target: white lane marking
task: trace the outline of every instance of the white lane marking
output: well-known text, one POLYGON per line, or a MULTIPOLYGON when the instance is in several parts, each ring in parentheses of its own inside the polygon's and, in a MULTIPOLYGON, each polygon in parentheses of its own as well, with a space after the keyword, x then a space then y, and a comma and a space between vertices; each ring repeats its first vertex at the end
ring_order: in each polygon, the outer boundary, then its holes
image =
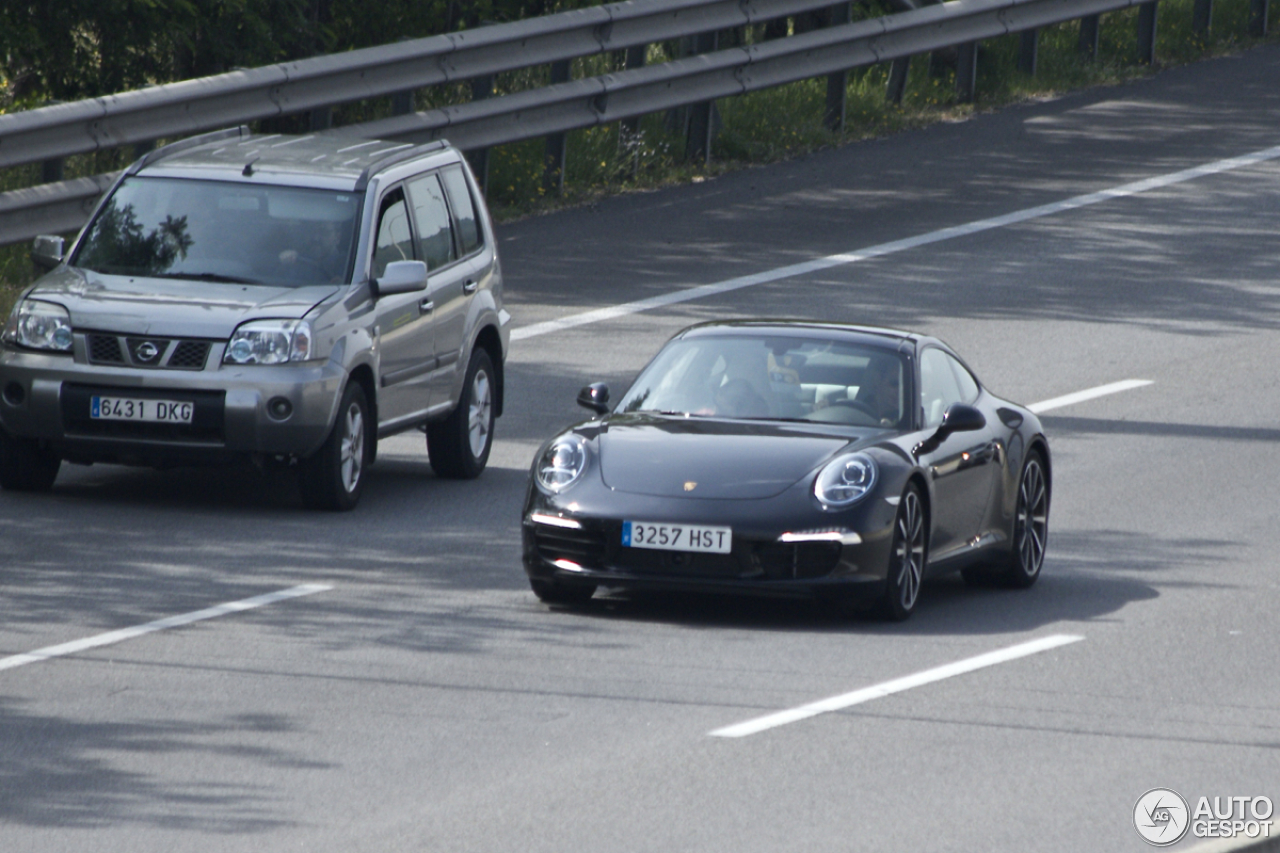
POLYGON ((973 657, 851 692, 761 717, 712 731, 709 736, 733 738, 743 737, 825 713, 839 710, 913 688, 1038 653, 1083 640, 1083 635, 1053 635, 973 657))
POLYGON ((150 633, 260 607, 280 601, 330 590, 333 586, 324 584, 305 584, 299 586, 170 617, 131 627, 109 632, 0 659, 0 670, 9 669, 131 639, 150 633))
POLYGON ((1153 384, 1151 380, 1130 379, 1099 386, 1028 405, 1029 410, 1037 414, 1104 396, 1153 384))
POLYGON ((1119 185, 1115 187, 911 237, 723 281, 674 291, 658 296, 576 314, 515 329, 511 333, 511 341, 518 341, 671 305, 713 296, 740 289, 868 260, 939 242, 1011 225, 1134 195, 1280 158, 1280 145, 1240 156, 1219 160, 1176 172, 1119 185))

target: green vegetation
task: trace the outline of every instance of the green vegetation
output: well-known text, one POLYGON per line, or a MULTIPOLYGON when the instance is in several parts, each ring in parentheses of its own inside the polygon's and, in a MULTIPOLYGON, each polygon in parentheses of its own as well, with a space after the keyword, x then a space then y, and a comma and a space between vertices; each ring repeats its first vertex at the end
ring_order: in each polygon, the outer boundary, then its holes
MULTIPOLYGON (((846 128, 836 133, 822 125, 827 80, 815 79, 717 102, 719 124, 709 165, 684 161, 680 111, 643 117, 632 132, 616 124, 570 132, 563 195, 544 191, 545 141, 539 138, 490 150, 488 176, 490 204, 499 220, 508 220, 612 194, 700 180, 737 168, 772 162, 817 150, 1087 87, 1113 85, 1152 74, 1154 68, 1136 62, 1136 8, 1103 16, 1099 55, 1093 60, 1078 52, 1078 21, 1041 30, 1037 74, 1032 77, 1017 71, 1018 35, 986 41, 981 45, 976 104, 957 103, 954 70, 932 69, 924 56, 913 60, 902 105, 886 103, 887 64, 854 70, 848 74, 846 128)), ((28 108, 54 98, 84 97, 156 82, 379 43, 389 33, 417 36, 596 4, 599 0, 384 0, 376 5, 354 0, 69 0, 59 3, 0 7, 0 111, 28 108), (98 50, 99 44, 144 44, 124 54, 98 50), (113 32, 127 16, 135 42, 113 32)), ((1192 0, 1161 0, 1155 68, 1238 51, 1258 42, 1247 35, 1249 0, 1216 0, 1208 39, 1191 31, 1192 0)), ((0 310, 6 315, 18 291, 34 277, 26 245, 0 249, 0 310)), ((134 156, 131 149, 67 159, 64 175, 69 178, 119 169, 134 156)), ((392 111, 390 98, 337 107, 333 122, 347 124, 386 116, 392 111)), ((546 67, 502 74, 493 82, 496 95, 548 84, 546 67)), ((419 110, 467 101, 470 87, 459 85, 414 93, 419 110)), ((621 54, 575 60, 574 78, 607 73, 624 67, 621 54)), ((40 183, 39 165, 0 172, 0 191, 40 183)), ((679 43, 650 45, 647 61, 651 64, 679 56, 679 43)), ((272 131, 305 131, 305 117, 292 117, 261 124, 272 131)), ((764 26, 733 33, 734 40, 752 42, 764 37, 764 26)), ((884 12, 856 6, 861 17, 884 12)))

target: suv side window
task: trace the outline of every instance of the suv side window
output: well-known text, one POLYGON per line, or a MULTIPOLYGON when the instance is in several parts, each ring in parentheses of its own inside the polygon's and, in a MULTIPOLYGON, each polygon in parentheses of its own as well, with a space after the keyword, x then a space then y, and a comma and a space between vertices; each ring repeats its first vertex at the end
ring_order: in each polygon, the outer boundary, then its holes
POLYGON ((413 205, 419 240, 419 254, 427 263, 429 270, 434 270, 444 266, 456 259, 449 212, 437 174, 429 174, 407 182, 407 188, 413 205))
POLYGON ((395 261, 415 259, 411 226, 404 191, 398 187, 385 195, 381 203, 377 236, 375 244, 373 277, 377 278, 383 275, 388 264, 395 261))
POLYGON ((944 352, 935 348, 928 348, 922 353, 920 361, 921 386, 920 391, 925 428, 935 428, 941 424, 946 409, 953 403, 962 402, 963 396, 951 366, 951 358, 944 352))
POLYGON ((483 242, 476 216, 473 202, 467 181, 461 166, 453 166, 442 170, 441 174, 451 203, 458 233, 461 255, 466 256, 481 246, 483 242))

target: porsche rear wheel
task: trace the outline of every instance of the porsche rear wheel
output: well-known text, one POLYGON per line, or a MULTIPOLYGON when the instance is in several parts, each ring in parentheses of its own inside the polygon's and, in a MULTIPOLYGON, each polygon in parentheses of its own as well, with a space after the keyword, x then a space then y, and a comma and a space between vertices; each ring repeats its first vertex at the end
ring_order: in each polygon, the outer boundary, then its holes
POLYGON ((1012 587, 1027 588, 1034 584, 1039 576, 1046 552, 1049 503, 1049 486, 1042 458, 1037 451, 1028 454, 1019 483, 1012 539, 1012 547, 1003 579, 1012 587))
POLYGON ((883 615, 895 621, 905 620, 914 611, 922 584, 927 548, 927 538, 923 501, 915 484, 908 486, 899 503, 890 555, 889 567, 880 609, 883 615))

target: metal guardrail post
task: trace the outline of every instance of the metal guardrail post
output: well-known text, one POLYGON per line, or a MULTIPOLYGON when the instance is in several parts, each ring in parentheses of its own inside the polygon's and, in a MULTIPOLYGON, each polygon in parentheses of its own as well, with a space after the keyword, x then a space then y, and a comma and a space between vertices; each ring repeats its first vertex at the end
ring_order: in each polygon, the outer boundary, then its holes
POLYGON ((1100 29, 1101 15, 1092 15, 1080 18, 1080 26, 1078 46, 1079 52, 1086 55, 1089 60, 1097 60, 1100 47, 1100 29))
MULTIPOLYGON (((626 49, 624 66, 626 70, 630 70, 643 67, 646 63, 647 45, 640 45, 626 49)), ((621 127, 628 133, 633 134, 639 131, 639 117, 622 120, 621 127)))
MULTIPOLYGON (((713 131, 713 115, 714 101, 705 101, 689 105, 687 123, 687 134, 685 150, 685 159, 689 161, 701 161, 704 165, 710 163, 713 131)), ((694 44, 693 54, 713 53, 717 49, 718 33, 713 32, 696 35, 693 40, 694 44)))
POLYGON ((1030 76, 1034 76, 1037 70, 1038 56, 1038 44, 1039 28, 1024 30, 1020 35, 1020 42, 1018 64, 1018 70, 1030 76))
MULTIPOLYGON (((562 132, 546 136, 543 176, 543 190, 546 195, 563 195, 567 155, 567 134, 562 132)), ((569 81, 571 68, 569 60, 553 62, 550 69, 550 81, 552 85, 569 81)))
MULTIPOLYGON (((489 173, 489 152, 488 148, 468 150, 466 154, 482 193, 487 196, 489 173)), ((493 85, 493 76, 482 76, 470 81, 472 101, 479 101, 488 99, 492 95, 493 85)))
POLYGON ((1204 36, 1210 32, 1213 4, 1213 0, 1195 0, 1192 13, 1192 29, 1194 33, 1204 36))
POLYGON ((1153 0, 1151 2, 1142 4, 1139 8, 1137 41, 1138 47, 1138 61, 1145 64, 1155 64, 1156 37, 1158 10, 1158 3, 1153 0))
POLYGON ((902 57, 892 61, 886 92, 886 102, 896 105, 901 105, 904 97, 907 84, 911 57, 902 57))
POLYGON ((961 103, 973 103, 976 98, 976 86, 978 42, 969 42, 957 46, 956 85, 957 100, 961 103))
POLYGON ((43 161, 42 166, 42 183, 52 183, 62 181, 64 174, 64 161, 61 157, 43 161))
POLYGON ((1269 0, 1251 0, 1251 10, 1249 28, 1250 35, 1257 37, 1263 37, 1267 35, 1269 28, 1269 0))
MULTIPOLYGON (((824 124, 830 131, 843 132, 846 118, 846 100, 848 77, 848 70, 842 70, 828 75, 824 120, 824 124)), ((851 4, 846 1, 828 9, 828 26, 837 26, 849 23, 851 19, 851 4)))
POLYGON ((332 107, 325 107, 309 111, 309 129, 313 132, 331 129, 332 125, 333 111, 332 107))

